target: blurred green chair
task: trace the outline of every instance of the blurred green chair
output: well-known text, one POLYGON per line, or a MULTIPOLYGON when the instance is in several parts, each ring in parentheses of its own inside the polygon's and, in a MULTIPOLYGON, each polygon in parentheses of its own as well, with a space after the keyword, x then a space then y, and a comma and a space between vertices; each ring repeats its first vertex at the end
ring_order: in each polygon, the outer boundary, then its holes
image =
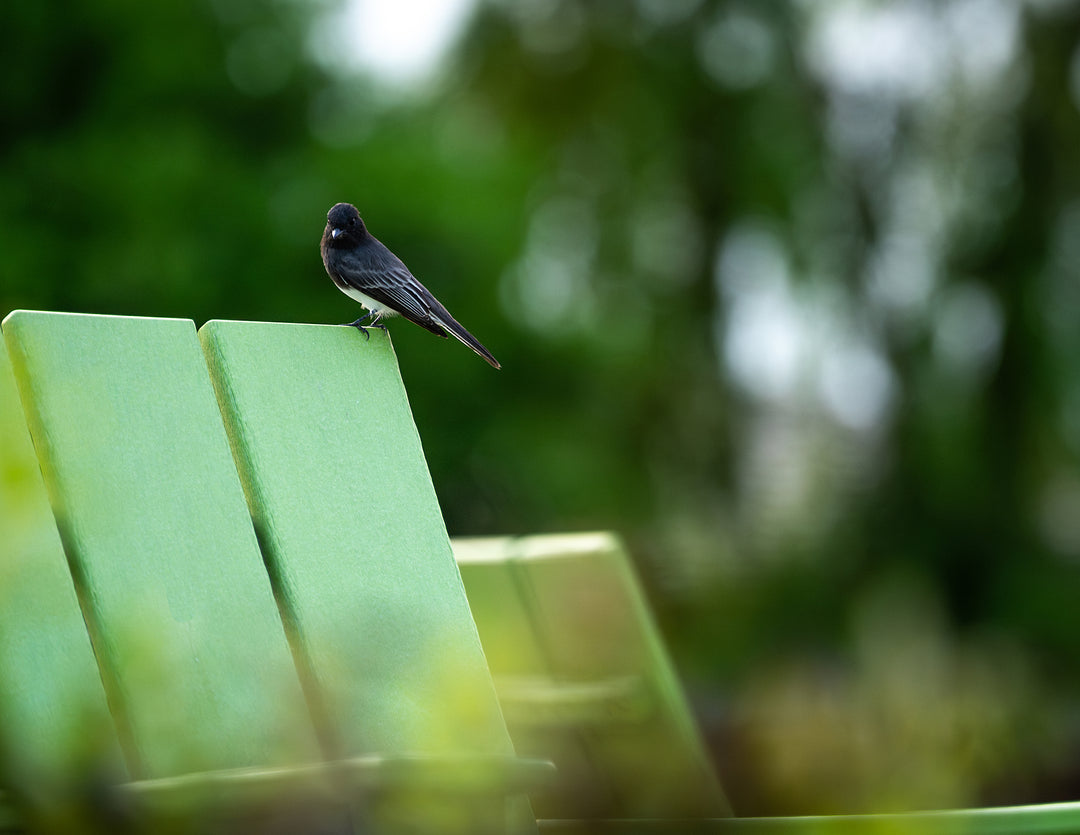
POLYGON ((454 540, 455 554, 514 744, 519 753, 548 757, 557 764, 559 777, 552 790, 533 796, 534 808, 542 818, 716 818, 730 815, 730 811, 622 543, 610 533, 588 534, 454 540))
POLYGON ((378 335, 360 352, 353 332, 335 327, 209 323, 199 338, 191 321, 18 312, 4 319, 3 418, 15 437, 11 455, 23 472, 32 530, 0 552, 5 587, 0 608, 0 728, 5 786, 28 825, 56 828, 56 810, 72 805, 167 821, 222 815, 242 830, 267 808, 278 818, 300 815, 299 829, 403 831, 457 832, 536 831, 523 786, 550 773, 550 763, 517 760, 503 723, 388 340, 378 335), (44 480, 34 478, 25 426, 19 426, 12 375, 44 480), (88 738, 93 750, 79 759, 69 750, 88 738), (43 488, 51 501, 56 527, 48 525, 43 488))
POLYGON ((532 794, 541 832, 565 835, 660 833, 711 833, 721 835, 990 835, 1080 832, 1080 803, 870 815, 755 818, 732 818, 624 546, 609 532, 520 537, 455 539, 455 553, 514 744, 520 755, 549 758, 558 766, 558 781, 532 794))

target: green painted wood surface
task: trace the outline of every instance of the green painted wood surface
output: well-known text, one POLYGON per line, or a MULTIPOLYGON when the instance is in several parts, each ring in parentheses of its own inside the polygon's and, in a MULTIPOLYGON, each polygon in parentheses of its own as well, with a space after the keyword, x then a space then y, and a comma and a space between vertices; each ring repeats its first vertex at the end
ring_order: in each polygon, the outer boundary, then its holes
POLYGON ((504 680, 509 677, 532 678, 538 675, 550 676, 552 672, 528 607, 524 601, 525 589, 521 587, 516 567, 508 557, 515 539, 508 537, 486 537, 482 538, 454 538, 452 545, 489 666, 492 672, 504 680))
POLYGON ((284 614, 291 623, 297 651, 325 707, 329 733, 344 756, 369 753, 504 753, 512 750, 468 606, 389 338, 376 330, 366 342, 354 329, 327 326, 211 321, 200 332, 252 513, 284 614))
POLYGON ((192 321, 15 311, 4 320, 3 331, 55 514, 97 654, 132 776, 161 777, 222 768, 302 762, 318 757, 312 730, 192 321))
POLYGON ((539 817, 567 817, 618 810, 619 800, 608 774, 599 773, 578 725, 561 713, 553 717, 549 701, 535 698, 537 689, 554 683, 563 684, 547 654, 526 583, 513 558, 515 538, 506 537, 455 539, 452 544, 488 663, 493 674, 503 713, 518 754, 549 757, 559 765, 555 785, 531 792, 532 806, 539 817))
POLYGON ((7 351, 0 340, 0 788, 52 812, 54 825, 83 779, 121 779, 125 773, 114 725, 109 713, 104 692, 23 413, 7 351))
POLYGON ((559 792, 533 797, 540 817, 708 818, 731 814, 705 750, 687 703, 627 555, 619 540, 608 533, 455 541, 455 551, 473 610, 499 689, 514 742, 521 755, 552 757, 560 771, 559 792), (524 617, 531 631, 518 656, 505 644, 508 637, 522 636, 524 617), (534 659, 533 678, 521 665, 525 658, 534 659))
MULTIPOLYGON (((513 752, 454 559, 388 335, 374 330, 367 342, 353 329, 331 326, 212 321, 199 331, 260 541, 312 704, 320 704, 324 743, 336 756, 421 754, 426 755, 509 754, 513 752)), ((436 797, 418 785, 399 797, 398 808, 412 827, 420 815, 439 832, 487 831, 493 817, 510 832, 535 832, 535 820, 524 794, 494 803, 468 804, 468 798, 436 797)))

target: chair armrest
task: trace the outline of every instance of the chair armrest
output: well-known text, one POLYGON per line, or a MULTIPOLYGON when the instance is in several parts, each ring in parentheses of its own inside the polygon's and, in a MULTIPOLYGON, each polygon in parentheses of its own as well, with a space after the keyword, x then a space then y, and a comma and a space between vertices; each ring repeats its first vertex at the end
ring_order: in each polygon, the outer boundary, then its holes
POLYGON ((143 811, 160 813, 183 812, 192 808, 255 806, 269 802, 280 802, 283 797, 300 797, 331 802, 345 802, 357 795, 394 791, 399 789, 475 797, 479 796, 504 797, 550 786, 555 774, 555 765, 549 761, 497 755, 432 756, 377 756, 373 755, 323 763, 315 763, 291 767, 234 769, 131 782, 119 787, 119 791, 143 811))
POLYGON ((1057 803, 1006 807, 995 807, 887 814, 709 819, 701 820, 542 820, 538 822, 541 835, 709 835, 880 835, 884 833, 911 835, 1069 835, 1080 831, 1080 802, 1057 803))

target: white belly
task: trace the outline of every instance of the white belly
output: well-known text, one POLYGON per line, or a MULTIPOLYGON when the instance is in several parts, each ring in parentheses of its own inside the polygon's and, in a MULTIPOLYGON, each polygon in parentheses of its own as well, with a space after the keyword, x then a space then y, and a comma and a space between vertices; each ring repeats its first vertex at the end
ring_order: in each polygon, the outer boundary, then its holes
POLYGON ((382 318, 399 315, 396 311, 375 300, 358 290, 352 287, 339 287, 341 291, 373 313, 376 318, 382 318))

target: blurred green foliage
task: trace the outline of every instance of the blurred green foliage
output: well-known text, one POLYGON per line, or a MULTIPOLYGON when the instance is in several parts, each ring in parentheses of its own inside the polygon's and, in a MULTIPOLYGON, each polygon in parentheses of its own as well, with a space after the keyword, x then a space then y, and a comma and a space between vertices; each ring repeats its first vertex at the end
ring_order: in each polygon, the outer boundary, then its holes
POLYGON ((1075 726, 1080 654, 1080 315, 1080 4, 1066 0, 957 0, 943 3, 525 0, 480 2, 449 59, 426 85, 404 90, 345 67, 319 44, 336 9, 305 0, 119 1, 3 5, 0 15, 0 306, 181 317, 347 322, 357 311, 325 277, 316 250, 326 210, 339 199, 356 203, 371 228, 505 365, 497 374, 465 350, 399 321, 390 327, 450 532, 472 534, 615 528, 628 536, 741 813, 1076 798, 1080 789, 1080 734, 1075 726), (887 765, 948 777, 909 781, 887 765))

